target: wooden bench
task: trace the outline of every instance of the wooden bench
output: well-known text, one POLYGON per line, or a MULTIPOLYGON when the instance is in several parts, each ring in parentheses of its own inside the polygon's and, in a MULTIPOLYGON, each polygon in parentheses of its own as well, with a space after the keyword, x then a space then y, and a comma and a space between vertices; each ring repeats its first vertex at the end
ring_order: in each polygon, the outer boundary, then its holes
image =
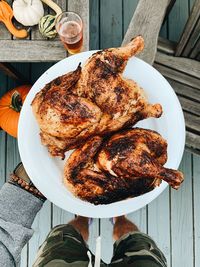
POLYGON ((162 38, 158 39, 159 31, 166 13, 172 5, 174 1, 166 0, 140 0, 123 41, 123 45, 127 43, 133 36, 140 34, 144 36, 146 45, 144 52, 138 57, 151 64, 165 76, 175 91, 183 108, 186 124, 186 148, 192 151, 192 152, 200 154, 200 61, 200 0, 196 0, 182 35, 178 43, 171 42, 162 38))

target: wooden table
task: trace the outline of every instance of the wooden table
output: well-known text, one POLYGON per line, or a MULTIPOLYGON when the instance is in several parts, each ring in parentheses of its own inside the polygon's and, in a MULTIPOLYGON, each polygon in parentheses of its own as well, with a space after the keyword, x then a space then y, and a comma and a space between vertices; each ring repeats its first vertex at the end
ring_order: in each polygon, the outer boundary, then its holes
MULTIPOLYGON (((4 70, 7 74, 14 78, 19 79, 25 80, 8 62, 55 62, 60 60, 66 57, 67 53, 60 41, 58 36, 54 39, 45 38, 39 33, 38 25, 30 28, 29 34, 27 38, 22 40, 14 38, 9 32, 6 28, 3 23, 0 23, 0 68, 4 70)), ((83 27, 84 32, 83 51, 88 50, 89 48, 89 0, 78 0, 80 1, 72 0, 56 0, 57 4, 61 7, 63 11, 73 11, 79 14, 83 20, 84 28, 83 27)), ((44 4, 45 14, 52 13, 52 11, 44 4)), ((6 2, 13 3, 9 0, 6 2)))

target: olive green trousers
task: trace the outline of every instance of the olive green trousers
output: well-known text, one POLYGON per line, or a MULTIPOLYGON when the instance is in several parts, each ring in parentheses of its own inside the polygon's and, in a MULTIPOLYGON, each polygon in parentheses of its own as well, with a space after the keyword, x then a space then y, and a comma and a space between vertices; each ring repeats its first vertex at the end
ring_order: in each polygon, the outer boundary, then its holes
MULTIPOLYGON (((38 252, 37 258, 33 266, 34 267, 88 267, 89 259, 87 253, 89 250, 86 244, 81 235, 73 226, 69 225, 60 225, 53 228, 40 248, 38 252)), ((112 259, 110 264, 107 264, 101 261, 101 267, 107 266, 114 267, 167 267, 166 259, 163 254, 156 245, 154 241, 147 235, 139 232, 134 232, 126 235, 121 238, 115 242, 114 247, 114 251, 112 259)), ((94 266, 95 257, 92 254, 92 261, 94 266)))

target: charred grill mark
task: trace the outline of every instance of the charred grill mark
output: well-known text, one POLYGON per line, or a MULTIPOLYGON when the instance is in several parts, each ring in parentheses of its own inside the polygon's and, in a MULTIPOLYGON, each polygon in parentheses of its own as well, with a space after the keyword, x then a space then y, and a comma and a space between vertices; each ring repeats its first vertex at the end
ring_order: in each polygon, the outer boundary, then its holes
POLYGON ((132 140, 129 139, 131 138, 125 137, 118 140, 112 142, 111 145, 106 146, 106 150, 108 151, 109 157, 108 159, 110 160, 116 156, 118 154, 123 155, 123 153, 124 153, 135 148, 135 146, 132 140))
POLYGON ((49 96, 48 91, 51 89, 53 91, 57 89, 57 90, 62 88, 68 90, 73 86, 76 84, 80 77, 81 71, 81 64, 80 62, 76 70, 72 72, 66 74, 58 77, 53 80, 45 85, 45 86, 42 90, 42 97, 45 97, 45 100, 49 100, 52 95, 51 93, 49 96))
POLYGON ((95 67, 96 69, 100 69, 100 73, 98 74, 100 79, 105 79, 106 81, 109 77, 113 76, 111 77, 116 77, 117 74, 115 70, 113 70, 113 68, 108 64, 107 64, 99 59, 98 57, 95 61, 95 67))
POLYGON ((122 96, 124 93, 124 88, 117 86, 114 88, 114 92, 116 93, 116 100, 118 103, 122 100, 122 96))
POLYGON ((135 124, 139 121, 144 119, 145 117, 144 113, 140 112, 142 111, 137 111, 139 112, 134 113, 132 117, 129 121, 125 123, 123 127, 126 128, 128 128, 135 124))
POLYGON ((104 57, 105 61, 109 62, 109 64, 112 68, 114 72, 118 72, 121 71, 122 67, 124 67, 125 64, 124 59, 115 55, 111 52, 110 52, 107 54, 109 55, 104 57))
POLYGON ((142 151, 142 153, 140 157, 140 159, 139 166, 145 168, 145 165, 149 164, 150 162, 151 164, 151 159, 149 153, 146 151, 142 151))
POLYGON ((61 77, 57 77, 54 81, 54 85, 59 86, 60 85, 62 80, 61 77))
POLYGON ((147 147, 148 147, 150 151, 154 153, 156 157, 159 157, 165 153, 166 153, 167 146, 166 142, 162 142, 161 144, 159 139, 153 140, 150 139, 152 138, 147 138, 147 147))
POLYGON ((83 184, 84 182, 83 180, 78 178, 80 171, 84 168, 85 164, 85 162, 80 162, 82 163, 79 163, 76 167, 72 169, 71 173, 70 182, 72 182, 74 186, 75 185, 78 184, 76 183, 83 184))
POLYGON ((113 188, 113 190, 108 191, 104 191, 103 194, 98 195, 94 196, 88 196, 87 195, 86 200, 96 205, 103 204, 107 204, 115 202, 131 197, 136 197, 143 194, 151 191, 155 188, 155 184, 153 183, 155 179, 151 177, 146 178, 142 177, 141 177, 137 179, 133 179, 132 181, 128 181, 128 183, 126 183, 122 181, 123 185, 124 186, 113 188))

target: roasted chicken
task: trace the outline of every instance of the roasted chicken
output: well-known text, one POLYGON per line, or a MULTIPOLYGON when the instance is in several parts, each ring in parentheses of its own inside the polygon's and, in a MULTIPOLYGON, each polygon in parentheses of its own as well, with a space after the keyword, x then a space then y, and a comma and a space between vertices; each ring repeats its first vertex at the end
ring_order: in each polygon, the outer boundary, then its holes
POLYGON ((150 117, 160 117, 162 113, 162 109, 160 104, 150 105, 143 91, 133 80, 129 80, 123 77, 122 74, 129 58, 140 52, 144 46, 144 41, 142 37, 138 36, 131 41, 127 46, 123 47, 106 49, 93 54, 87 61, 83 67, 79 65, 76 70, 57 78, 45 86, 35 97, 32 103, 33 111, 39 125, 42 143, 47 146, 51 155, 64 157, 65 151, 81 146, 87 139, 96 135, 103 136, 116 131, 133 125, 140 120, 150 117))
POLYGON ((121 131, 113 135, 105 141, 102 140, 102 137, 96 136, 89 140, 84 145, 73 152, 66 163, 64 171, 64 181, 69 189, 77 196, 84 200, 97 204, 106 204, 110 203, 131 197, 135 197, 150 191, 160 184, 163 179, 167 182, 174 188, 178 189, 183 180, 183 175, 181 172, 163 167, 167 159, 167 143, 157 132, 138 128, 121 131))

